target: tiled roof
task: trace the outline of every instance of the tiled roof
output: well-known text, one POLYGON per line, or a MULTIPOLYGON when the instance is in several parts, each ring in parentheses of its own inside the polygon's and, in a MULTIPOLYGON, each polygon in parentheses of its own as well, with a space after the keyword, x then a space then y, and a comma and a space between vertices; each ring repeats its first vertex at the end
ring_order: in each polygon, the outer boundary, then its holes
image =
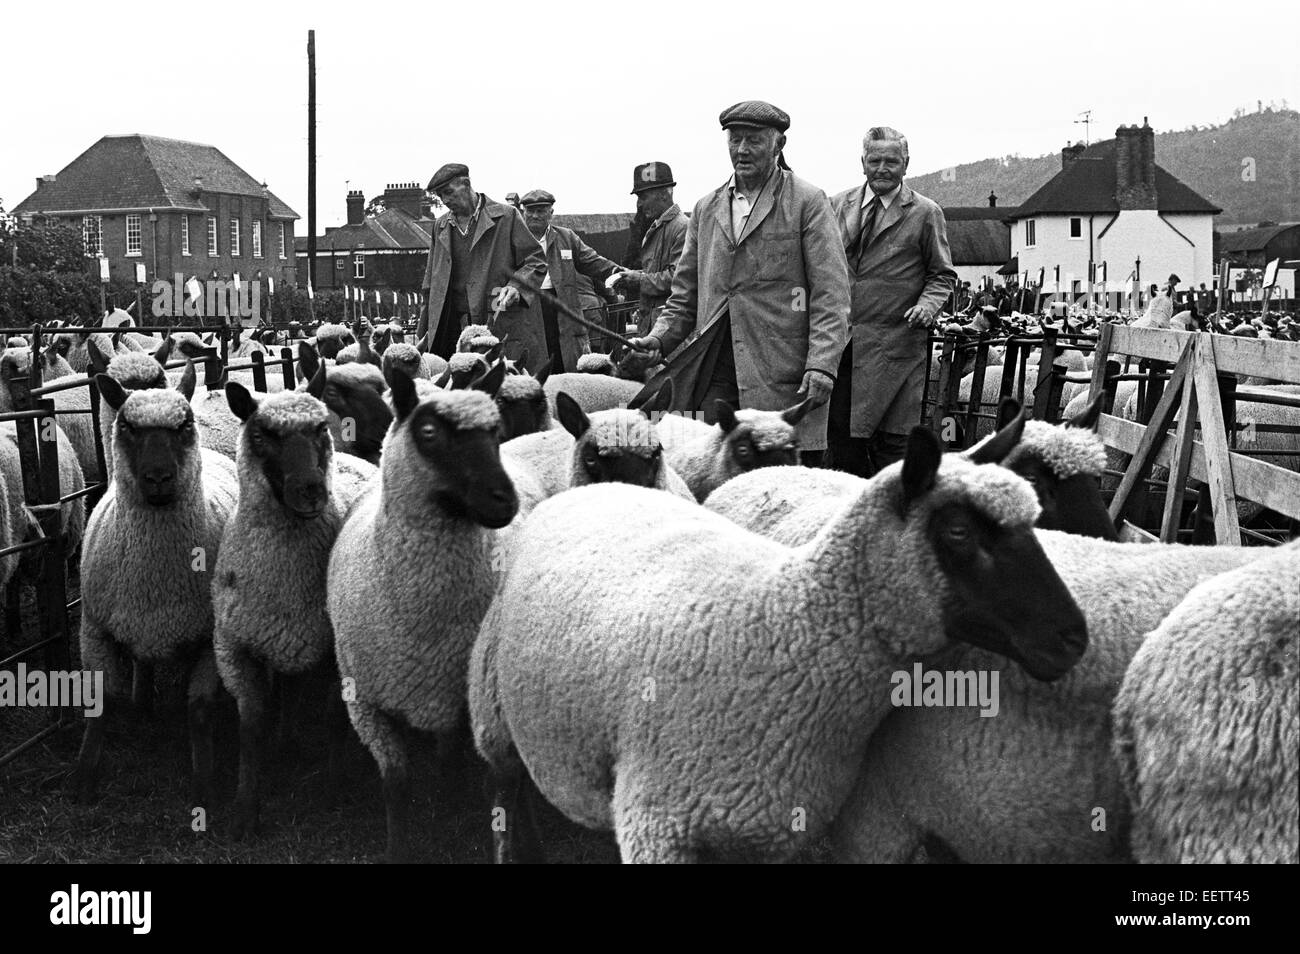
MULTIPOLYGON (((414 219, 405 211, 398 209, 388 209, 376 216, 366 216, 361 224, 340 226, 316 238, 317 253, 338 250, 353 250, 358 248, 427 251, 431 243, 432 219, 414 219)), ((305 253, 307 247, 307 236, 296 236, 294 249, 305 253)))
POLYGON ((1219 247, 1221 251, 1262 251, 1275 238, 1280 234, 1292 229, 1300 229, 1300 225, 1289 225, 1269 226, 1235 231, 1221 232, 1219 236, 1219 247))
POLYGON ((103 137, 59 172, 54 182, 44 185, 15 208, 14 214, 118 209, 173 208, 206 212, 206 207, 192 196, 195 176, 202 179, 202 191, 255 197, 268 196, 271 218, 298 219, 298 214, 214 146, 152 136, 133 134, 103 137))
POLYGON ((947 218, 947 233, 953 265, 1000 265, 1006 262, 1010 255, 1010 230, 1001 219, 965 219, 959 218, 947 218))
MULTIPOLYGON (((1113 213, 1121 210, 1116 199, 1117 173, 1117 139, 1111 139, 1093 144, 1028 198, 1021 206, 1005 218, 1016 219, 1041 214, 1068 214, 1113 213)), ((1154 170, 1158 212, 1217 214, 1222 211, 1156 164, 1154 170)))
POLYGON ((976 220, 988 220, 1001 221, 1014 217, 1018 211, 1018 207, 1011 206, 1005 207, 992 207, 985 205, 981 206, 952 206, 943 208, 945 218, 948 222, 976 220))

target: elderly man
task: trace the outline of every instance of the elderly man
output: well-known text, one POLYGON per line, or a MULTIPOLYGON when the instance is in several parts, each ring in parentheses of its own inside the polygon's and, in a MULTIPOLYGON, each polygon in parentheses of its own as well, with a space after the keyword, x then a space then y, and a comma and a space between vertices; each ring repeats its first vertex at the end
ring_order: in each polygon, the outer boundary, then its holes
POLYGON ((468 323, 490 324, 499 337, 511 332, 506 355, 515 358, 524 346, 518 342, 531 328, 529 305, 546 272, 546 262, 541 248, 516 210, 474 191, 466 165, 450 163, 437 170, 427 187, 449 211, 436 221, 422 288, 426 301, 417 328, 417 340, 425 341, 429 350, 445 358, 452 354, 461 329, 468 323))
POLYGON ((944 215, 936 203, 909 188, 903 180, 909 161, 907 139, 890 127, 872 127, 863 139, 862 166, 866 181, 832 199, 852 280, 851 342, 839 362, 838 377, 830 408, 830 454, 832 466, 865 477, 904 457, 908 431, 921 422, 921 408, 928 353, 928 335, 957 278, 951 262, 944 215))
POLYGON ((701 411, 706 422, 716 421, 715 400, 722 399, 742 408, 780 410, 807 399, 814 410, 801 419, 796 434, 806 462, 817 466, 826 445, 826 405, 846 339, 849 292, 846 262, 831 208, 824 192, 794 176, 781 157, 791 119, 783 110, 764 102, 752 101, 735 104, 720 115, 735 175, 695 205, 667 304, 648 335, 634 341, 647 352, 633 363, 653 363, 688 342, 647 385, 647 392, 666 376, 675 382, 675 410, 701 411))
POLYGON ((585 243, 573 230, 552 224, 555 196, 545 190, 538 189, 526 193, 521 201, 525 221, 531 233, 541 244, 546 256, 547 274, 532 308, 533 314, 526 343, 531 359, 531 370, 539 372, 549 359, 552 374, 575 370, 579 356, 591 351, 586 327, 558 312, 555 304, 556 298, 572 310, 599 321, 601 311, 590 281, 603 281, 620 268, 616 263, 605 258, 585 243), (543 338, 539 340, 533 336, 537 328, 542 328, 543 338))
POLYGON ((671 291, 673 275, 685 243, 688 219, 673 199, 673 188, 676 184, 670 166, 660 161, 635 166, 633 194, 636 198, 638 216, 649 223, 640 241, 639 268, 621 273, 616 280, 616 284, 625 284, 640 293, 637 313, 637 334, 646 335, 653 326, 671 291))

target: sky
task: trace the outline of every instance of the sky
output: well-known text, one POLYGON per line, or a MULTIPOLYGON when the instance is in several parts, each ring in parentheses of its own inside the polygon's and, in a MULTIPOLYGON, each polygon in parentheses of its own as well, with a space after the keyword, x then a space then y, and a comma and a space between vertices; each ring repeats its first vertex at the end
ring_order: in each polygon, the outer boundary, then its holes
POLYGON ((717 114, 740 99, 767 99, 792 115, 785 157, 797 174, 832 194, 859 182, 860 137, 872 125, 891 125, 908 135, 913 175, 993 156, 1043 155, 1085 135, 1079 113, 1091 109, 1093 141, 1148 116, 1158 132, 1220 122, 1261 100, 1300 108, 1300 69, 1293 45, 1300 32, 1300 4, 1267 0, 1236 7, 1190 1, 1175 6, 1105 0, 1059 7, 1039 2, 849 4, 822 0, 733 3, 474 0, 466 5, 391 2, 175 4, 147 1, 130 4, 4 4, 0 9, 6 91, 0 99, 0 204, 10 210, 34 190, 36 176, 58 172, 105 134, 144 133, 213 144, 298 211, 304 235, 307 215, 307 29, 316 32, 318 111, 318 231, 346 220, 346 191, 360 188, 369 200, 391 182, 426 181, 443 162, 466 162, 476 188, 496 198, 541 187, 556 194, 558 213, 631 211, 632 166, 652 160, 670 163, 677 180, 676 200, 687 208, 731 173, 717 114))

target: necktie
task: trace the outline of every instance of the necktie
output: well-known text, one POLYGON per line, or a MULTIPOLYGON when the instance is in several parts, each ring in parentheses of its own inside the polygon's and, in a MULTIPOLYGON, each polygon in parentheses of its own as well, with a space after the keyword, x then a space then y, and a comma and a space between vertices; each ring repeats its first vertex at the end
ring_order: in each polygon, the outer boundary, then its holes
POLYGON ((853 259, 855 263, 859 260, 869 243, 880 206, 879 197, 874 197, 863 212, 862 225, 855 242, 851 250, 853 259))

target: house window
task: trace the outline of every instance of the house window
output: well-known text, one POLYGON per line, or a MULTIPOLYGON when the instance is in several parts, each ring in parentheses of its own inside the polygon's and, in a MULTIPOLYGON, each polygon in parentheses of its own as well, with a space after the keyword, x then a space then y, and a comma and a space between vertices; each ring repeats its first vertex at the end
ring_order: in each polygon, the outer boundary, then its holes
POLYGON ((137 214, 127 214, 126 219, 126 255, 131 256, 138 256, 142 254, 141 233, 141 216, 137 214))
POLYGON ((97 255, 102 254, 102 217, 97 215, 88 215, 83 217, 82 225, 83 237, 83 248, 86 255, 97 255))
POLYGON ((1028 247, 1036 245, 1036 237, 1035 220, 1030 219, 1025 221, 1024 226, 1024 244, 1028 247))
POLYGON ((190 244, 189 217, 185 214, 181 219, 181 254, 187 256, 191 254, 190 244))
POLYGON ((279 258, 283 260, 286 258, 286 224, 282 222, 279 228, 279 258))
POLYGON ((254 258, 262 258, 262 224, 261 220, 254 220, 252 223, 252 253, 254 258))
POLYGON ((345 266, 345 262, 342 258, 337 258, 335 263, 336 270, 342 270, 345 266))
POLYGON ((1082 238, 1082 221, 1081 217, 1071 217, 1069 221, 1069 238, 1076 239, 1082 238))
POLYGON ((233 257, 239 257, 241 253, 240 248, 240 221, 236 218, 232 218, 230 224, 230 255, 233 257))
POLYGON ((218 246, 218 227, 215 215, 207 218, 207 242, 208 248, 207 253, 210 257, 219 255, 218 246))
POLYGON ((353 277, 357 279, 363 279, 365 276, 365 266, 363 254, 359 252, 354 254, 353 265, 353 277))

